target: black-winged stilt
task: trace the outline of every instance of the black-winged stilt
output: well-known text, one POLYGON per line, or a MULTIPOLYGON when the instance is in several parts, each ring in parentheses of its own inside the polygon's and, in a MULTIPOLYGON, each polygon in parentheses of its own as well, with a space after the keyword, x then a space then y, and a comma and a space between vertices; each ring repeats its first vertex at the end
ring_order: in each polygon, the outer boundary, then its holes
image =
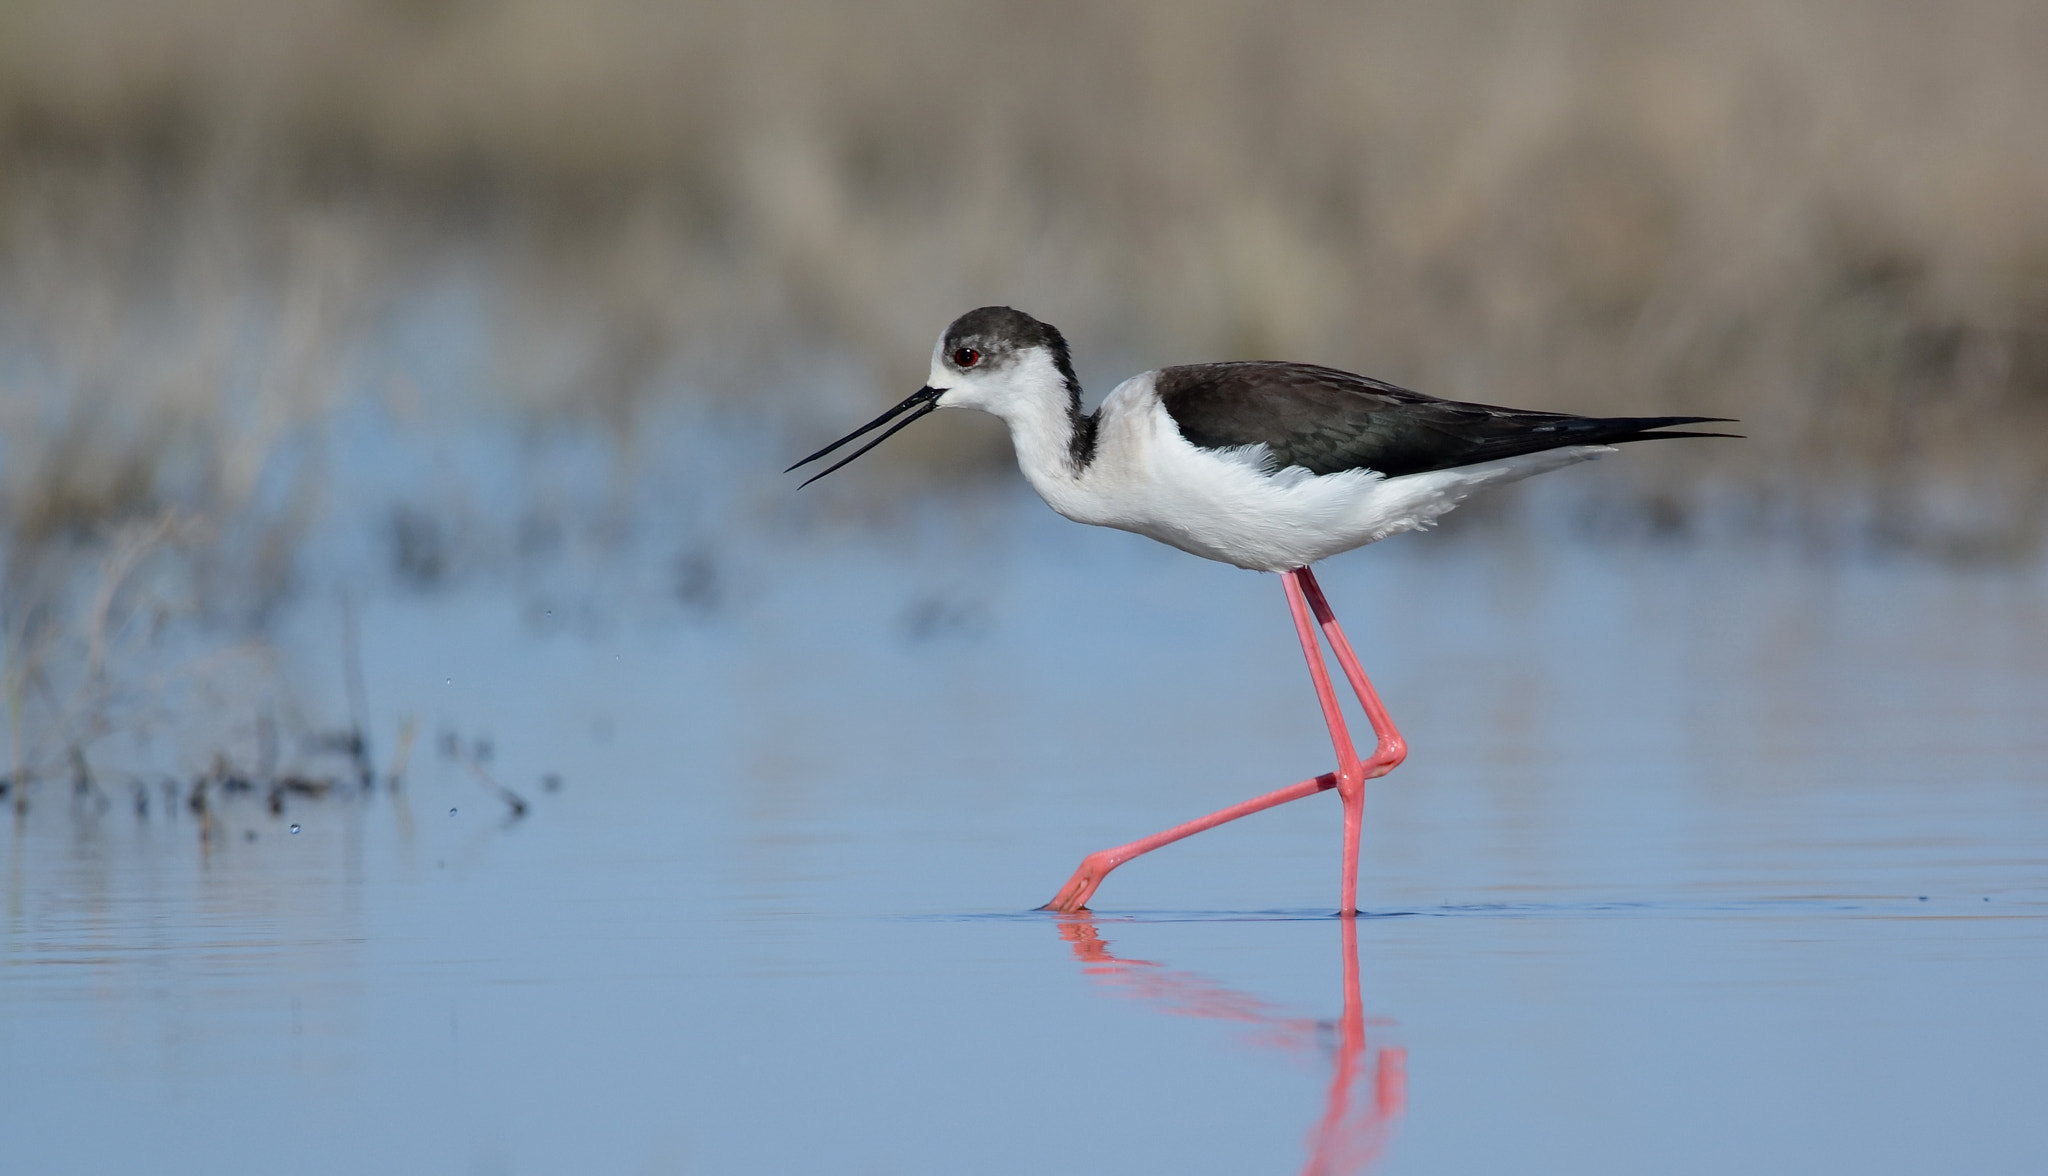
POLYGON ((869 423, 789 467, 799 468, 894 420, 889 430, 803 484, 832 473, 937 408, 977 408, 1006 421, 1025 478, 1056 512, 1075 521, 1133 531, 1214 561, 1280 575, 1338 761, 1336 770, 1141 839, 1089 855, 1045 909, 1081 911, 1109 871, 1136 856, 1231 820, 1334 787, 1343 803, 1342 915, 1354 915, 1364 782, 1388 773, 1406 757, 1406 746, 1362 669, 1309 567, 1317 560, 1430 524, 1474 491, 1592 459, 1627 441, 1731 434, 1655 430, 1727 419, 1689 416, 1593 418, 1447 401, 1347 372, 1303 363, 1255 361, 1176 366, 1142 373, 1119 384, 1094 413, 1085 415, 1067 344, 1057 329, 1009 307, 982 307, 957 318, 937 340, 926 386, 869 423), (1371 756, 1360 758, 1346 728, 1316 634, 1318 625, 1360 701, 1377 740, 1371 756))

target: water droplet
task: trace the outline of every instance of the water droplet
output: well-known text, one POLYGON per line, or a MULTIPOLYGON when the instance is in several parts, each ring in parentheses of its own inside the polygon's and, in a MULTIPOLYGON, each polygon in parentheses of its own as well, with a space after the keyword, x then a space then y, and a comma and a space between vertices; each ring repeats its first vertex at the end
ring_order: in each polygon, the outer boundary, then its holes
POLYGON ((452 686, 452 676, 450 676, 445 679, 445 683, 452 686))
POLYGON ((296 823, 289 825, 289 832, 295 835, 301 832, 301 826, 296 823))
POLYGON ((453 807, 449 811, 449 815, 452 817, 456 815, 457 809, 453 807))

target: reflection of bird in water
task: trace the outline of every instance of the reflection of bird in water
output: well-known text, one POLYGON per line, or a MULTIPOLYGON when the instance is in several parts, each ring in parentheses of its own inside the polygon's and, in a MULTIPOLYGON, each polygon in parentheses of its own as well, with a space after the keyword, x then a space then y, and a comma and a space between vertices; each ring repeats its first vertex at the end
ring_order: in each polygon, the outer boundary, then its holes
MULTIPOLYGON (((1405 1049, 1391 1045, 1369 1050, 1360 991, 1356 922, 1342 921, 1344 1000, 1324 1112, 1309 1134, 1309 1158, 1303 1176, 1334 1176, 1365 1171, 1384 1150, 1394 1124, 1405 1110, 1405 1049)), ((1328 1023, 1283 1014, 1253 996, 1153 962, 1116 957, 1090 918, 1075 915, 1061 920, 1060 932, 1093 980, 1178 1015, 1245 1023, 1261 1030, 1253 1039, 1262 1046, 1303 1051, 1319 1049, 1328 1023)))
POLYGON ((1591 418, 1446 401, 1343 371, 1299 363, 1245 362, 1177 366, 1140 374, 1116 387, 1094 413, 1084 415, 1067 344, 1057 329, 1008 307, 983 307, 954 320, 935 345, 927 386, 872 422, 790 467, 805 465, 894 420, 880 436, 810 480, 830 474, 937 407, 979 408, 1006 421, 1026 479, 1054 510, 1073 520, 1137 532, 1194 554, 1253 570, 1280 573, 1338 760, 1337 770, 1085 859, 1047 908, 1080 911, 1109 871, 1138 855, 1227 821, 1335 787, 1346 818, 1341 912, 1354 915, 1364 782, 1397 767, 1407 752, 1308 568, 1320 559, 1432 523, 1474 491, 1608 454, 1620 442, 1725 434, 1653 431, 1718 417, 1591 418), (1319 624, 1377 736, 1374 754, 1361 760, 1345 727, 1315 633, 1319 624))

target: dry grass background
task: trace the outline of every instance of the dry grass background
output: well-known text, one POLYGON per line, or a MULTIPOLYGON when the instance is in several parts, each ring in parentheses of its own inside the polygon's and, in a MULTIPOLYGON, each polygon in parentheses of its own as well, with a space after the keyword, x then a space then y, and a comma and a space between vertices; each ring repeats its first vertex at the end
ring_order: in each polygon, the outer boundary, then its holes
MULTIPOLYGON (((16 0, 0 9, 0 492, 12 540, 95 532, 177 507, 242 526, 280 446, 334 410, 340 359, 390 292, 458 260, 484 258, 505 357, 499 395, 514 410, 631 422, 645 400, 687 382, 741 396, 823 356, 865 374, 880 401, 914 382, 935 327, 969 305, 1006 300, 1068 327, 1088 367, 1107 374, 1184 358, 1288 355, 1356 367, 1451 396, 1591 411, 1719 413, 1743 418, 1754 441, 1630 464, 1649 517, 1681 524, 1704 496, 1752 522, 1972 556, 2033 555, 2048 510, 2048 8, 2028 2, 1250 4, 1211 0, 997 3, 582 0, 16 0)), ((255 546, 288 544, 294 497, 272 495, 255 546)))
POLYGON ((232 497, 282 432, 327 410, 314 356, 346 331, 361 303, 431 258, 481 251, 506 295, 507 399, 522 406, 629 418, 680 358, 701 381, 741 392, 795 357, 839 355, 871 372, 878 400, 915 381, 934 330, 962 307, 1007 300, 1062 324, 1103 372, 1183 358, 1285 354, 1359 367, 1447 395, 1594 411, 1699 411, 1741 416, 1756 439, 1738 452, 1672 454, 1645 494, 1725 475, 1748 511, 1779 521, 1847 510, 1879 537, 1963 553, 2033 547, 2048 486, 2048 8, 2021 0, 1674 3, 1004 3, 583 0, 181 0, 177 3, 16 1, 0 11, 0 276, 17 339, 44 352, 37 425, 9 419, 9 516, 89 519, 91 501, 149 500, 154 479, 114 460, 86 487, 78 447, 121 415, 150 444, 246 415, 199 465, 232 497), (276 371, 247 372, 248 307, 261 308, 276 371))
MULTIPOLYGON (((21 776, 24 730, 51 724, 50 755, 107 729, 109 653, 170 617, 231 608, 257 618, 292 589, 293 546, 322 491, 317 437, 348 396, 351 356, 401 293, 458 272, 489 292, 499 375, 478 412, 599 422, 627 439, 650 402, 689 386, 745 403, 823 366, 891 401, 917 381, 936 328, 970 305, 1008 301, 1066 327, 1092 380, 1184 359, 1286 355, 1357 368, 1457 398, 1609 413, 1701 412, 1742 418, 1750 442, 1678 447, 1602 472, 1609 521, 1676 532, 1703 520, 1805 540, 2034 564, 2048 530, 2048 6, 2026 1, 1238 3, 1219 0, 807 3, 790 0, 13 0, 0 7, 0 521, 10 741, 21 776)), ((899 444, 940 471, 1009 461, 998 435, 929 427, 899 444)))

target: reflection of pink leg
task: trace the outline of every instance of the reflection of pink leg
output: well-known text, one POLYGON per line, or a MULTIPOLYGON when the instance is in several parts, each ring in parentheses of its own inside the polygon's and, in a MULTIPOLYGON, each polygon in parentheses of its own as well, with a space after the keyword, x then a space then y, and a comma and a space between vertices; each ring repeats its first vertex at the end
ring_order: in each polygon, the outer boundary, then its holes
POLYGON ((1353 1086, 1363 1069, 1368 1052, 1359 982, 1356 921, 1343 922, 1344 976, 1344 1009, 1339 1025, 1340 1036, 1324 1115, 1310 1135, 1310 1156, 1303 1176, 1335 1176, 1340 1173, 1365 1171, 1384 1148, 1391 1126, 1405 1110, 1405 1050, 1395 1047, 1380 1048, 1370 1089, 1371 1099, 1355 1099, 1353 1086))
MULTIPOLYGON (((1405 1051, 1398 1046, 1380 1045, 1375 1058, 1369 1044, 1361 994, 1356 920, 1342 920, 1343 1005, 1323 1112, 1308 1134, 1308 1157, 1303 1176, 1356 1176, 1370 1168, 1383 1151, 1405 1107, 1405 1051)), ((1253 996, 1151 961, 1116 956, 1085 913, 1061 919, 1059 930, 1092 980, 1171 1013, 1256 1026, 1261 1031, 1253 1041, 1263 1046, 1304 1053, 1319 1052, 1328 1047, 1330 1023, 1287 1014, 1253 996)))
POLYGON ((1108 872, 1135 857, 1210 828, 1332 787, 1338 790, 1344 806, 1345 840, 1341 914, 1356 914, 1356 868, 1361 830, 1364 781, 1388 773, 1406 757, 1406 747, 1360 666, 1310 570, 1303 568, 1283 573, 1283 585, 1338 760, 1338 770, 1241 803, 1137 841, 1089 855, 1045 909, 1063 912, 1082 911, 1108 872), (1378 740, 1372 759, 1361 761, 1347 732, 1316 634, 1318 623, 1357 695, 1378 740))

